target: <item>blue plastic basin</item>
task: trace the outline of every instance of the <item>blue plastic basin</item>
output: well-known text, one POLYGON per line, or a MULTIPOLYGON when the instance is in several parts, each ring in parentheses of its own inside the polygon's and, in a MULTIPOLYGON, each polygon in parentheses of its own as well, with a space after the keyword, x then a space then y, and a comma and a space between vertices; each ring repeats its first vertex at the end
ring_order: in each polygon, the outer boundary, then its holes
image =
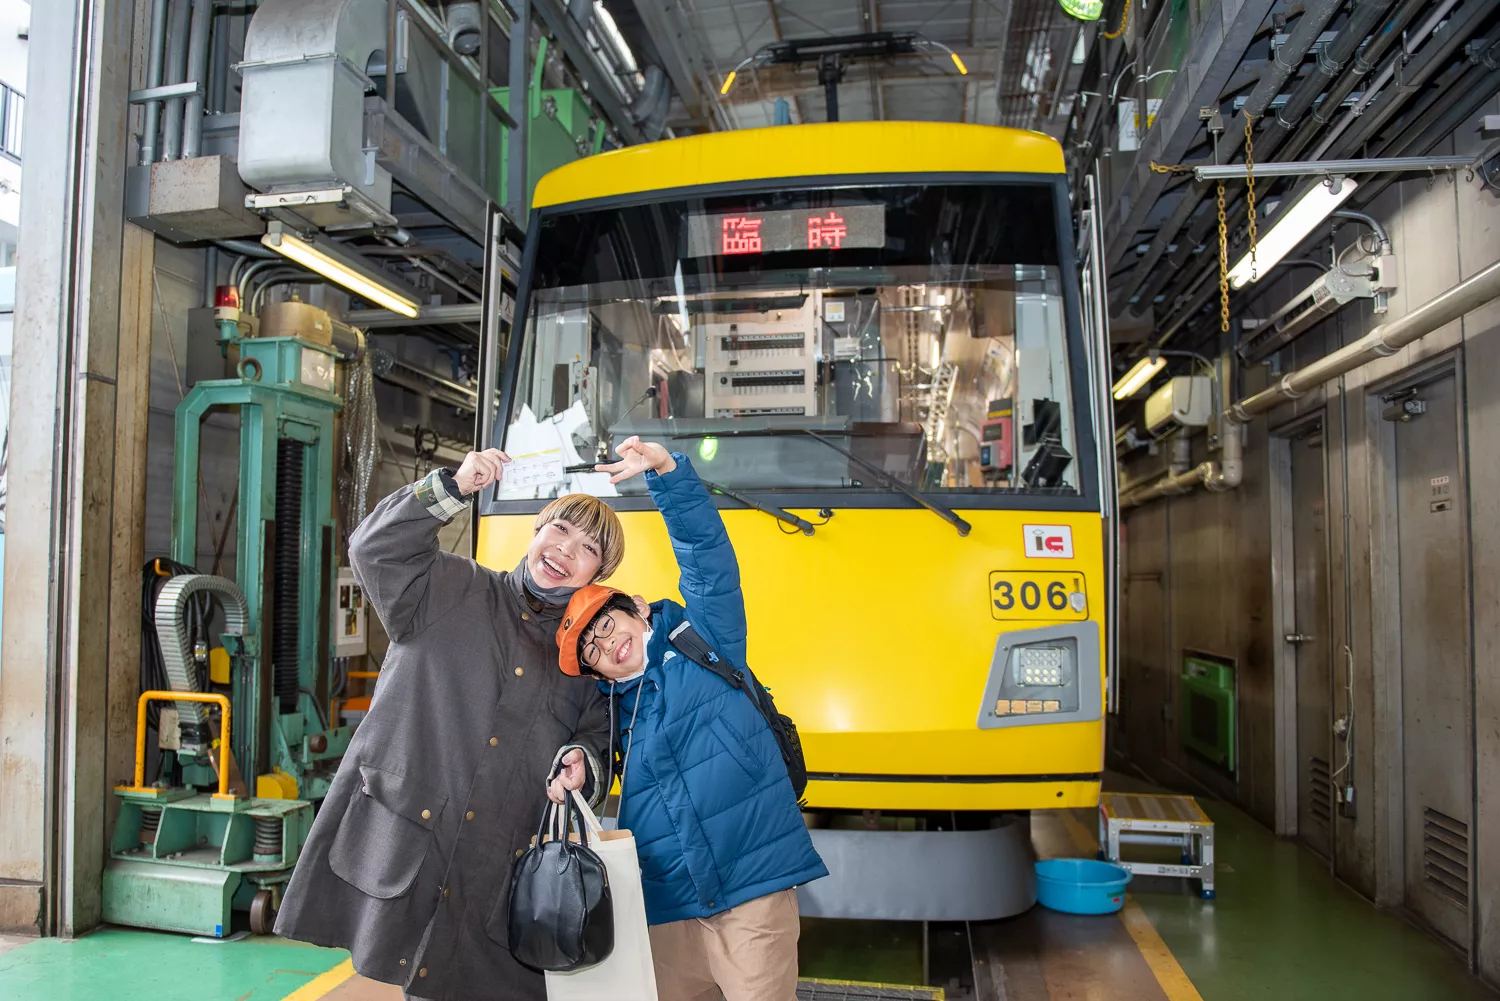
POLYGON ((1126 887, 1133 874, 1122 866, 1097 860, 1062 858, 1037 862, 1035 866, 1038 888, 1038 901, 1048 909, 1075 914, 1106 914, 1119 911, 1123 905, 1126 887))

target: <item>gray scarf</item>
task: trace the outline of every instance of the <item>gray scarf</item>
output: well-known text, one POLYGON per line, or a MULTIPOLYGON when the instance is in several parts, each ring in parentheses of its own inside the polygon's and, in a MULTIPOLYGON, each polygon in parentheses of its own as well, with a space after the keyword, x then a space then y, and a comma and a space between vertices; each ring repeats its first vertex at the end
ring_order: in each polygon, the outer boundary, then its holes
POLYGON ((573 594, 577 592, 580 588, 570 586, 544 587, 535 581, 529 569, 528 562, 524 560, 521 566, 523 585, 527 593, 543 604, 554 607, 567 606, 573 594))

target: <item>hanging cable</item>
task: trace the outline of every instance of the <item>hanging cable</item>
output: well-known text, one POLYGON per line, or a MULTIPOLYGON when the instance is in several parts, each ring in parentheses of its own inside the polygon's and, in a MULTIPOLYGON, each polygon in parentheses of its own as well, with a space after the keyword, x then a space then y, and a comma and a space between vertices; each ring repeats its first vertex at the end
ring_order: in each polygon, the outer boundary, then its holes
POLYGON ((353 532, 370 510, 369 493, 382 452, 377 404, 375 395, 372 352, 367 349, 348 371, 342 427, 343 434, 340 479, 340 494, 342 502, 346 535, 353 532))

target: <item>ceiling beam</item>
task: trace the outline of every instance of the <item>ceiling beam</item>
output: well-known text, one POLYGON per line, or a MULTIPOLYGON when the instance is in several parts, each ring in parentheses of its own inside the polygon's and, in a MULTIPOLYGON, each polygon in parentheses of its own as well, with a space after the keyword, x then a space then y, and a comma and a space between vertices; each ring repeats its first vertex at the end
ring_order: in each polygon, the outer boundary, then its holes
POLYGON ((1105 258, 1112 270, 1119 267, 1129 252, 1139 243, 1138 233, 1170 181, 1170 176, 1150 170, 1150 162, 1179 163, 1193 145, 1204 138, 1204 126, 1198 115, 1199 107, 1216 106, 1275 0, 1222 0, 1208 15, 1136 157, 1132 175, 1124 181, 1105 217, 1106 229, 1114 234, 1106 249, 1105 258))
POLYGON ((696 37, 696 32, 681 4, 673 0, 635 0, 635 7, 643 25, 649 33, 662 60, 662 68, 668 76, 693 123, 706 130, 713 130, 714 120, 710 102, 706 100, 702 88, 705 80, 712 85, 712 64, 695 59, 695 53, 703 53, 708 50, 696 37))

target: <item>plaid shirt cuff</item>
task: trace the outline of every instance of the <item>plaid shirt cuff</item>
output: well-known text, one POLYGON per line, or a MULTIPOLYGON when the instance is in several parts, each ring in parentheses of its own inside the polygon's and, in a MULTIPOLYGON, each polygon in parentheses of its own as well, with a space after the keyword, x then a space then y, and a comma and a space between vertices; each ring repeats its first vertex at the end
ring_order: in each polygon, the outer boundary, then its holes
POLYGON ((414 486, 416 496, 432 516, 446 523, 465 511, 468 506, 468 499, 460 495, 452 470, 440 467, 434 469, 414 486))

